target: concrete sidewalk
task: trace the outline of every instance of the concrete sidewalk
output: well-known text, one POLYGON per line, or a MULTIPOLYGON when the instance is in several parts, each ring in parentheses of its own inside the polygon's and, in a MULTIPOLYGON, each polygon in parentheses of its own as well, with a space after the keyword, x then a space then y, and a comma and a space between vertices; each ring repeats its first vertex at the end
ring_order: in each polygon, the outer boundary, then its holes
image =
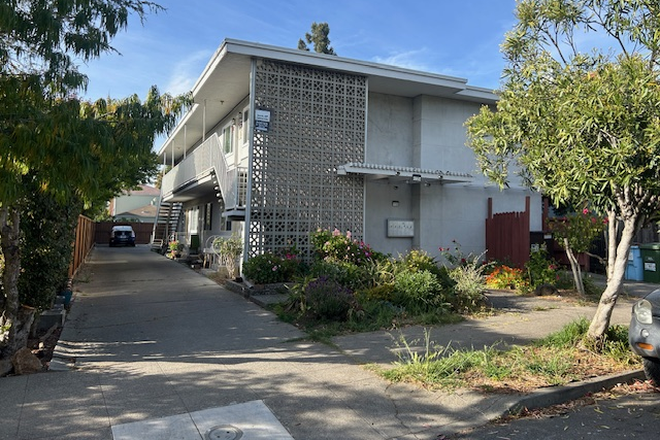
MULTIPOLYGON (((521 402, 521 396, 507 395, 488 396, 467 390, 452 392, 429 392, 406 384, 389 384, 361 366, 366 363, 388 364, 397 359, 395 339, 401 335, 397 332, 379 332, 339 337, 334 340, 339 349, 303 341, 304 334, 240 295, 226 290, 204 277, 141 246, 132 249, 97 247, 76 290, 76 298, 60 340, 52 368, 60 371, 0 379, 0 439, 240 439, 432 439, 486 423, 521 402)), ((522 343, 554 331, 579 315, 590 317, 595 308, 577 306, 557 300, 512 298, 496 294, 493 299, 512 313, 433 329, 430 337, 441 346, 450 342, 479 347, 501 341, 522 343)), ((618 305, 613 321, 627 323, 630 318, 630 301, 623 301, 618 305)), ((409 341, 424 337, 422 328, 409 328, 402 335, 409 341)), ((640 284, 638 295, 654 287, 640 284)))

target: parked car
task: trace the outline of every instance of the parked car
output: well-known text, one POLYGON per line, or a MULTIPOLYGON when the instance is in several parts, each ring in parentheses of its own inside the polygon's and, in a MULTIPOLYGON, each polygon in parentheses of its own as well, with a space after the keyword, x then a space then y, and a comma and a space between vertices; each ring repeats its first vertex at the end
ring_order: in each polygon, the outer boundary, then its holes
POLYGON ((648 379, 652 381, 655 386, 660 386, 660 289, 656 289, 645 297, 634 304, 631 321, 629 328, 629 342, 632 350, 643 358, 644 371, 648 379))
POLYGON ((110 234, 109 245, 110 247, 122 245, 129 246, 135 246, 135 232, 131 226, 123 226, 113 226, 110 234))

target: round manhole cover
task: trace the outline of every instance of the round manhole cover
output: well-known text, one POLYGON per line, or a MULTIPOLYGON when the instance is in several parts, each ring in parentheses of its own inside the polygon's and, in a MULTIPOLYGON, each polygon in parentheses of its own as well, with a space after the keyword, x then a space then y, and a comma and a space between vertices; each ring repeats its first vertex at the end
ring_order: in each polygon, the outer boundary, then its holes
POLYGON ((222 425, 211 428, 206 434, 206 440, 237 440, 242 437, 243 433, 240 429, 234 426, 230 425, 222 425))

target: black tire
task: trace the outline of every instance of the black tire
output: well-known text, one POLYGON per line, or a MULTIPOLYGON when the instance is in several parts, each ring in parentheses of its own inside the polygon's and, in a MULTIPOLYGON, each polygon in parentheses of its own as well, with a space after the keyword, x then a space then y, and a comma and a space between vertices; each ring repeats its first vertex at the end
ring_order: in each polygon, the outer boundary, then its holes
POLYGON ((656 387, 660 386, 660 359, 650 358, 643 358, 643 362, 644 370, 646 376, 656 387))

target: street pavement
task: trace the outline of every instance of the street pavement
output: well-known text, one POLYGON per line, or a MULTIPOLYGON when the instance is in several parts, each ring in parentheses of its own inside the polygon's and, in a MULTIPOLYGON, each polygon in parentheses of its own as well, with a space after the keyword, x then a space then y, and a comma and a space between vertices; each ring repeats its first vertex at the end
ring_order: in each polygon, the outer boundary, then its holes
POLYGON ((628 439, 647 440, 657 439, 660 431, 660 395, 656 392, 648 391, 599 400, 589 405, 581 406, 548 415, 539 414, 535 416, 509 422, 505 424, 491 424, 468 432, 446 437, 455 440, 479 440, 506 439, 513 440, 542 439, 546 440, 587 439, 610 440, 628 439))
MULTIPOLYGON (((396 342, 402 336, 415 349, 423 348, 424 328, 418 327, 337 337, 333 347, 304 340, 305 334, 293 326, 282 322, 259 304, 274 298, 249 298, 225 289, 197 272, 149 251, 148 247, 116 248, 96 247, 75 284, 74 302, 48 373, 0 378, 0 439, 108 439, 123 440, 177 439, 186 440, 211 439, 435 439, 483 426, 513 408, 546 404, 604 386, 598 379, 588 386, 573 386, 573 391, 556 390, 526 397, 513 394, 486 395, 469 390, 434 393, 409 384, 389 384, 363 365, 390 365, 401 351, 396 342)), ((438 345, 457 344, 479 348, 498 342, 524 343, 550 333, 579 316, 592 317, 595 307, 578 305, 558 299, 520 298, 505 294, 493 294, 490 299, 507 313, 430 330, 432 340, 438 345)), ((614 312, 613 323, 628 323, 631 301, 622 300, 614 312)), ((635 295, 642 295, 656 286, 639 283, 629 286, 635 295)), ((610 383, 623 380, 615 376, 610 383)))

